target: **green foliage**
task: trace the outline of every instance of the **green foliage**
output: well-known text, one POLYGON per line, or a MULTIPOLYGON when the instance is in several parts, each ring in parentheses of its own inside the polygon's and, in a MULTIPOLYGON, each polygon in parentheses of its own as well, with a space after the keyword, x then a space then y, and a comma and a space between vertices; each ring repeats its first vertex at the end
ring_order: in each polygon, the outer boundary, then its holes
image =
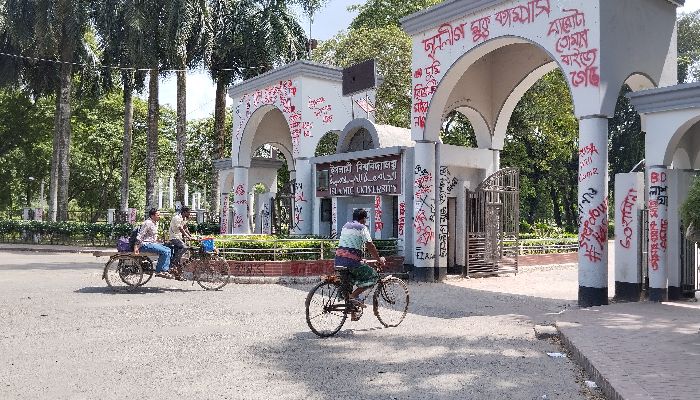
POLYGON ((363 4, 350 6, 348 11, 357 11, 358 14, 351 24, 349 29, 371 28, 369 29, 379 28, 392 25, 395 26, 400 26, 400 19, 411 14, 442 2, 442 0, 370 0, 363 4))
POLYGON ((700 10, 694 12, 680 15, 678 19, 678 38, 677 42, 678 60, 678 83, 686 83, 692 81, 700 81, 700 10))
POLYGON ((690 187, 687 199, 685 201, 681 206, 680 211, 682 221, 686 226, 692 223, 696 230, 700 225, 700 178, 696 177, 693 181, 690 187))
POLYGON ((339 138, 337 132, 329 131, 322 137, 317 146, 315 152, 315 156, 317 157, 335 154, 339 138))
POLYGON ((377 60, 377 66, 378 74, 384 77, 384 82, 377 91, 376 110, 376 121, 380 124, 386 124, 408 128, 409 123, 411 99, 409 95, 411 88, 411 40, 403 30, 395 25, 389 25, 374 28, 360 27, 338 35, 333 38, 323 42, 319 46, 312 54, 312 60, 340 67, 346 67, 373 58, 377 60))
POLYGON ((114 246, 118 237, 128 237, 133 228, 131 224, 82 223, 78 222, 51 222, 37 221, 3 220, 0 224, 0 241, 71 245, 87 245, 114 246))

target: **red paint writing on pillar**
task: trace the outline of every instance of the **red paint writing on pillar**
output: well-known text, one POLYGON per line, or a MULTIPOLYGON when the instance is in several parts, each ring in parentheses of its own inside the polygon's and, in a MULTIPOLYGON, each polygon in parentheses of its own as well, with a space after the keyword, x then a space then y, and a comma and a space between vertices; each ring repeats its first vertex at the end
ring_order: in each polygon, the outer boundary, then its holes
POLYGON ((622 226, 624 227, 623 232, 624 238, 619 240, 620 245, 625 248, 629 249, 631 245, 631 241, 634 234, 634 227, 632 226, 633 218, 633 210, 637 200, 637 189, 631 188, 623 201, 620 209, 622 226))
POLYGON ((603 249, 607 242, 607 230, 608 220, 607 216, 608 202, 607 197, 603 203, 594 208, 588 210, 588 216, 582 216, 582 225, 579 238, 579 247, 584 252, 584 256, 590 261, 596 263, 602 260, 603 249))

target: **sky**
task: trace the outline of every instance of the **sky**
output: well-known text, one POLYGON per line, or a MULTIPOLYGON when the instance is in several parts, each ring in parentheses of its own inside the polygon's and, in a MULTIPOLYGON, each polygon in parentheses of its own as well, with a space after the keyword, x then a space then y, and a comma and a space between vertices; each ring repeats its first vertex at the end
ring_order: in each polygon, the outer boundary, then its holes
MULTIPOLYGON (((347 10, 348 5, 363 4, 367 0, 329 0, 328 4, 314 17, 314 22, 311 27, 311 37, 320 40, 327 40, 342 30, 346 30, 356 14, 347 10)), ((192 71, 187 78, 187 119, 190 120, 209 117, 213 112, 214 108, 215 86, 213 82, 206 71, 192 71)), ((176 104, 176 80, 174 75, 165 79, 161 79, 159 95, 160 105, 168 104, 175 110, 176 104)), ((684 7, 678 9, 679 12, 690 12, 700 9, 700 0, 686 0, 684 7)), ((308 20, 301 12, 297 10, 301 24, 308 34, 309 25, 308 20)), ((146 92, 141 96, 147 96, 146 92)), ((227 99, 230 105, 231 99, 227 99)))

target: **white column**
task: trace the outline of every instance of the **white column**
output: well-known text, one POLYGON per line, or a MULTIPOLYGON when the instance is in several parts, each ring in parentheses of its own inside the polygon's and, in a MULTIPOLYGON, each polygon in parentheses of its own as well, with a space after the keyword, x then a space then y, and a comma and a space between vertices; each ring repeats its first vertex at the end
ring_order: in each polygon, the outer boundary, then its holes
POLYGON ((641 276, 639 267, 641 246, 641 236, 643 228, 639 219, 639 212, 644 204, 644 173, 623 173, 615 175, 615 240, 614 244, 615 264, 615 299, 630 301, 639 301, 642 287, 641 276))
POLYGON ((296 234, 312 234, 312 203, 311 166, 308 159, 296 158, 295 173, 294 200, 292 219, 292 226, 291 233, 296 234))
POLYGON ((338 202, 337 197, 333 197, 331 200, 332 207, 331 214, 331 231, 330 233, 331 237, 339 237, 338 217, 337 213, 338 207, 338 202))
POLYGON ((580 119, 579 124, 579 168, 578 179, 579 227, 578 275, 579 285, 578 302, 580 306, 585 307, 607 304, 608 254, 607 236, 608 224, 608 193, 607 184, 608 148, 607 143, 608 119, 599 117, 580 119))
POLYGON ((402 192, 398 197, 397 225, 397 231, 398 241, 397 245, 399 249, 398 255, 404 256, 406 251, 406 231, 407 215, 406 204, 405 187, 402 192))
POLYGON ((233 207, 234 213, 232 223, 232 233, 237 234, 250 234, 249 218, 248 173, 248 167, 234 167, 234 188, 233 207))
POLYGON ((372 227, 374 235, 373 235, 375 239, 382 239, 382 232, 384 225, 382 220, 383 216, 382 203, 382 196, 378 195, 374 195, 374 204, 373 208, 374 218, 374 226, 372 227))
POLYGON ((467 224, 466 221, 467 216, 466 213, 466 180, 460 180, 457 185, 457 189, 456 209, 455 216, 456 220, 455 225, 455 264, 464 271, 464 267, 466 267, 466 238, 467 240, 466 229, 467 224))
POLYGON ((134 208, 128 208, 127 221, 132 224, 136 223, 137 219, 137 210, 134 208))
POLYGON ((172 208, 174 207, 174 180, 173 176, 170 176, 169 181, 169 207, 172 208))
POLYGON ((192 193, 192 197, 191 206, 192 209, 196 209, 196 193, 192 193))
POLYGON ((111 225, 114 224, 115 216, 115 211, 117 211, 113 208, 109 208, 111 209, 107 209, 107 224, 111 225))
POLYGON ((163 208, 163 187, 162 180, 159 176, 158 181, 158 208, 161 209, 163 208))
POLYGON ((648 198, 648 213, 649 235, 648 246, 649 296, 649 301, 666 301, 668 297, 668 272, 666 255, 667 251, 668 211, 668 194, 666 166, 647 166, 648 198))
POLYGON ((188 206, 189 206, 189 187, 187 183, 185 183, 184 194, 184 199, 183 199, 185 204, 183 205, 188 206))
POLYGON ((414 276, 417 281, 434 281, 434 270, 436 254, 436 195, 435 142, 416 142, 415 147, 415 152, 413 173, 414 177, 414 203, 412 220, 414 232, 412 245, 414 254, 414 276))
POLYGON ((223 191, 220 195, 220 234, 228 234, 230 230, 229 229, 229 210, 230 206, 229 201, 229 193, 223 193, 223 191))
POLYGON ((25 221, 30 219, 29 216, 31 208, 27 207, 25 207, 23 208, 22 219, 25 220, 25 221))

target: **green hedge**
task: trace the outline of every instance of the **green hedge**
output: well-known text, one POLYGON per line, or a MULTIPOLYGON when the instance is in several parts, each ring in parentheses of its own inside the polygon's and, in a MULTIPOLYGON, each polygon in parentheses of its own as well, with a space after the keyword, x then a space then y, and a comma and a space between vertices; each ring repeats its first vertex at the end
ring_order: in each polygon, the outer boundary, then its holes
MULTIPOLYGON (((131 224, 117 224, 70 222, 56 222, 9 220, 0 220, 0 242, 75 245, 110 246, 115 246, 117 238, 129 236, 135 225, 131 224)), ((208 235, 219 232, 219 225, 210 223, 197 224, 189 222, 188 227, 191 233, 202 235, 208 235)), ((159 224, 159 233, 164 237, 167 233, 170 221, 161 220, 159 224)))

